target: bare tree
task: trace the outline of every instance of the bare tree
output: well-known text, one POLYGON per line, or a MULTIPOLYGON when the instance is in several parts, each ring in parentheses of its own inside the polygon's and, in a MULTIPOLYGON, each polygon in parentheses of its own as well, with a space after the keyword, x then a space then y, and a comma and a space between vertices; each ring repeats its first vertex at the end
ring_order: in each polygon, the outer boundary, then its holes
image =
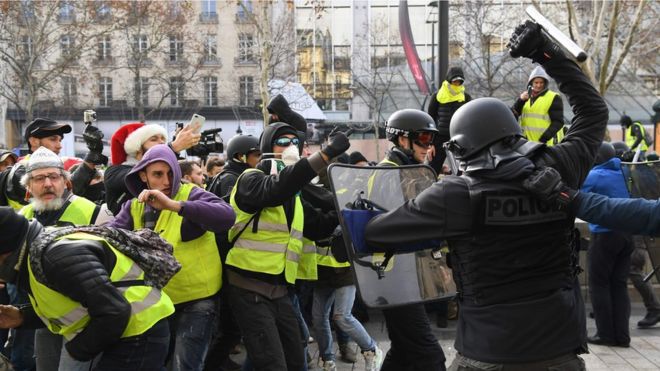
POLYGON ((655 50, 656 56, 658 47, 657 43, 659 22, 658 17, 658 2, 644 0, 626 1, 578 2, 571 0, 566 0, 566 6, 570 36, 585 50, 590 57, 582 64, 582 68, 590 78, 601 94, 605 94, 615 79, 634 48, 643 45, 645 49, 655 50))
POLYGON ((124 89, 127 93, 126 98, 136 108, 139 120, 143 120, 163 106, 168 98, 177 104, 185 106, 195 100, 186 100, 187 91, 186 86, 198 82, 198 74, 205 61, 204 44, 194 27, 194 10, 190 2, 169 2, 150 0, 148 1, 122 1, 113 3, 113 9, 116 13, 112 18, 116 26, 116 35, 120 36, 119 58, 112 64, 111 69, 129 71, 131 78, 132 89, 124 89))
POLYGON ((457 20, 456 24, 464 36, 462 47, 464 54, 462 58, 467 84, 467 91, 474 96, 516 96, 518 92, 516 87, 519 77, 511 72, 521 69, 520 62, 509 57, 506 45, 508 38, 503 37, 510 28, 509 17, 502 17, 506 10, 501 2, 492 0, 484 1, 467 1, 456 8, 457 16, 451 18, 457 20))
POLYGON ((0 94, 18 109, 24 111, 27 121, 31 121, 40 98, 46 97, 51 100, 55 98, 56 83, 64 77, 77 77, 83 79, 87 74, 84 64, 79 65, 78 61, 88 52, 92 45, 91 41, 111 31, 113 25, 91 27, 95 18, 95 9, 86 1, 1 1, 0 6, 0 42, 4 47, 0 48, 0 57, 7 70, 0 82, 0 94))

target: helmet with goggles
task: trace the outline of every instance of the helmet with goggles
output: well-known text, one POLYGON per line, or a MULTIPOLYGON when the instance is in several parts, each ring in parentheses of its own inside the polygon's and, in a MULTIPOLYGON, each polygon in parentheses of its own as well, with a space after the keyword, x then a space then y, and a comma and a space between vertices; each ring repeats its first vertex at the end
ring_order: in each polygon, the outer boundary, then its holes
POLYGON ((405 109, 394 112, 388 119, 386 126, 387 139, 398 146, 398 137, 403 136, 411 139, 415 143, 422 146, 427 146, 432 144, 435 135, 438 131, 432 117, 428 114, 420 110, 412 109, 405 109))

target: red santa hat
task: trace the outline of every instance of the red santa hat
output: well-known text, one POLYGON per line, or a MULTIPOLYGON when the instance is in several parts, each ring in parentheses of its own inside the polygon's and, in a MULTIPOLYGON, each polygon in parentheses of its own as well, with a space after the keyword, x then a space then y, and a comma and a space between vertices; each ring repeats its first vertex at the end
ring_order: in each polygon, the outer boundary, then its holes
POLYGON ((124 145, 126 141, 128 136, 146 124, 142 123, 130 123, 122 126, 114 133, 111 139, 111 158, 112 164, 117 165, 121 164, 127 160, 127 154, 124 148, 124 145))

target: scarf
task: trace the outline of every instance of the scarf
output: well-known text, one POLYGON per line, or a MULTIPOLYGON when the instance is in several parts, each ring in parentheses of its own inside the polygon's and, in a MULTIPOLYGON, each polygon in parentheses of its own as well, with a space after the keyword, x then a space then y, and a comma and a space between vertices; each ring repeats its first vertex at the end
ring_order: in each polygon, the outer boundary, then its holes
POLYGON ((437 101, 442 104, 453 102, 465 102, 465 86, 463 85, 456 87, 444 80, 441 87, 438 91, 436 97, 437 101))
POLYGON ((78 232, 90 234, 104 239, 119 251, 133 260, 144 272, 145 285, 160 289, 164 287, 174 275, 181 269, 181 264, 173 257, 173 246, 149 229, 141 229, 137 231, 129 231, 116 228, 101 226, 85 226, 83 227, 66 227, 43 232, 30 246, 29 251, 30 262, 33 273, 38 281, 46 283, 42 262, 42 256, 47 246, 54 242, 59 238, 78 232))

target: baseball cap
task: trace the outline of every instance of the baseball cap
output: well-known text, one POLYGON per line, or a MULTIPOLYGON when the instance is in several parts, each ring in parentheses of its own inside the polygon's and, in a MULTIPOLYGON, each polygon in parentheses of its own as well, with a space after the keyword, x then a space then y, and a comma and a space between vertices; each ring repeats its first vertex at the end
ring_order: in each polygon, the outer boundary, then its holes
POLYGON ((17 156, 12 152, 8 150, 0 150, 0 163, 6 160, 7 158, 12 157, 14 160, 14 162, 17 162, 17 156))
POLYGON ((71 133, 72 129, 70 125, 66 124, 59 123, 51 119, 47 118, 36 118, 25 128, 24 138, 27 143, 30 137, 41 138, 48 137, 54 135, 58 135, 62 136, 67 133, 71 133))

